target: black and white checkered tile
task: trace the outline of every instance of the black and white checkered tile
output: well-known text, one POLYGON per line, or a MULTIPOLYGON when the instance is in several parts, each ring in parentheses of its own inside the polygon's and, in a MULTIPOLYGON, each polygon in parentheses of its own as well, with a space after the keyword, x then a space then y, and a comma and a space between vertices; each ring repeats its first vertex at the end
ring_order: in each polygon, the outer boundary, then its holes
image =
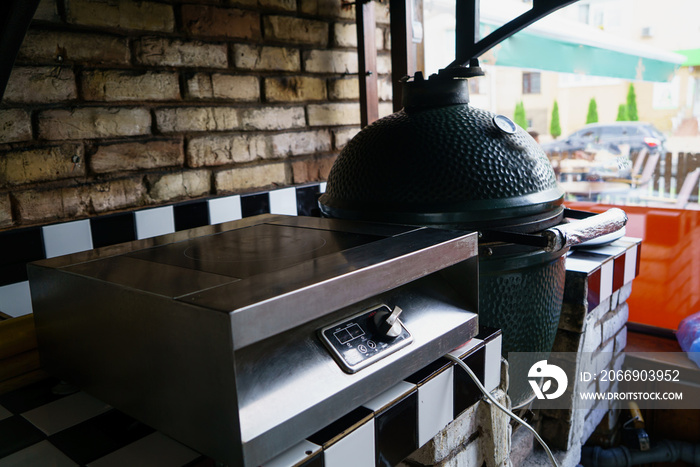
POLYGON ((566 267, 567 281, 573 276, 580 276, 587 279, 588 289, 587 293, 588 311, 592 310, 618 290, 624 285, 630 282, 639 274, 641 254, 641 238, 624 237, 608 245, 587 249, 578 249, 570 253, 566 259, 566 267))
MULTIPOLYGON (((386 467, 395 465, 431 439, 465 410, 478 401, 482 396, 477 387, 462 370, 449 360, 442 358, 410 376, 392 388, 321 430, 288 451, 266 463, 265 467, 302 466, 346 467, 386 467)), ((490 392, 500 385, 501 334, 498 330, 482 328, 481 333, 451 353, 464 361, 475 373, 490 392)))
MULTIPOLYGON (((37 465, 70 466, 83 465, 100 467, 133 465, 202 467, 214 465, 214 461, 171 439, 83 392, 63 395, 58 380, 49 379, 0 397, 0 467, 24 467, 37 465)), ((266 467, 311 466, 332 467, 367 467, 395 465, 433 437, 463 411, 478 401, 482 396, 472 381, 449 360, 441 358, 374 399, 366 403, 265 464, 266 467)), ((501 334, 498 330, 482 329, 480 334, 452 353, 470 366, 487 389, 494 390, 500 383, 501 334)))
POLYGON ((316 198, 325 190, 325 183, 321 183, 244 195, 238 195, 195 201, 56 224, 0 232, 0 317, 18 317, 32 312, 29 285, 27 280, 26 263, 33 261, 160 235, 206 225, 216 224, 265 213, 313 216, 320 216, 316 198))

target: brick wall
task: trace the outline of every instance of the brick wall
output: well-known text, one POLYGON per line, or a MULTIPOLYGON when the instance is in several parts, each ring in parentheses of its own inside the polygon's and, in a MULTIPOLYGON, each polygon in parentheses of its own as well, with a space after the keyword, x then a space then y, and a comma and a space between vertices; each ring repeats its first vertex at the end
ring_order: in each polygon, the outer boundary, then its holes
MULTIPOLYGON (((359 91, 354 6, 344 7, 339 0, 42 0, 21 48, 0 108, 0 229, 60 221, 188 199, 324 180, 339 150, 359 129, 359 91)), ((388 5, 376 2, 380 115, 391 113, 388 5)))

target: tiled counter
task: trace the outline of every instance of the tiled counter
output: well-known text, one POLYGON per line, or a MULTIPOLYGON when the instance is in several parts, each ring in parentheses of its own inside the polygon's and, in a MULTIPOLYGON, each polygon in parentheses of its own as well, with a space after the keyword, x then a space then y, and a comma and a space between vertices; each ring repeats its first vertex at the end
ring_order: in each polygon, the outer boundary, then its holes
MULTIPOLYGON (((484 465, 490 467, 508 464, 511 445, 510 425, 501 412, 491 411, 489 404, 479 403, 481 395, 466 374, 444 358, 407 378, 376 399, 371 400, 265 465, 279 466, 397 466, 407 455, 411 465, 484 465)), ((215 462, 80 391, 70 394, 54 392, 58 381, 49 379, 34 367, 26 367, 28 372, 8 382, 22 389, 0 396, 0 467, 44 465, 91 465, 206 466, 215 462), (39 381, 27 386, 27 379, 39 381)), ((0 316, 20 316, 32 313, 25 264, 31 261, 265 213, 296 215, 317 215, 316 198, 325 186, 321 184, 212 199, 1 233, 0 240, 6 254, 0 258, 0 316)), ((556 351, 569 352, 593 351, 619 353, 625 344, 626 299, 639 269, 640 240, 625 237, 603 248, 573 251, 567 258, 566 287, 563 310, 555 345, 556 351)), ((505 382, 500 354, 500 331, 483 329, 480 335, 455 352, 471 367, 495 397, 505 400, 505 382)), ((604 406, 588 411, 561 411, 540 413, 542 434, 557 448, 574 452, 608 411, 604 406)), ((579 458, 566 454, 575 465, 579 458)), ((0 365, 10 359, 0 355, 0 365)), ((7 387, 8 381, 0 381, 0 388, 7 387)), ((613 359, 606 365, 617 365, 613 359)))

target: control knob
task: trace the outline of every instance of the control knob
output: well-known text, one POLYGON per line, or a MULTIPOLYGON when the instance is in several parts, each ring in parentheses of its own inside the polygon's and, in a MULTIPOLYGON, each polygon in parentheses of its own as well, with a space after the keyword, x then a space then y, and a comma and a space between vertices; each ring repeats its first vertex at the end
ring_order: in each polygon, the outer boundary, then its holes
POLYGON ((395 338, 401 335, 403 329, 400 321, 398 318, 403 310, 397 306, 390 312, 387 310, 382 310, 376 313, 374 317, 374 324, 379 334, 384 335, 391 338, 395 338))

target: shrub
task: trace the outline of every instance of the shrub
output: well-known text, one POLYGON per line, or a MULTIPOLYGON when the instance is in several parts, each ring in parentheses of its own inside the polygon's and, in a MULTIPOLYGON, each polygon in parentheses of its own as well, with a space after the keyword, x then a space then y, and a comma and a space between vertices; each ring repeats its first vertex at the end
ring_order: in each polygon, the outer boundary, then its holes
POLYGON ((617 116, 616 121, 629 121, 627 110, 627 106, 624 104, 620 104, 618 108, 618 112, 617 116))
POLYGON ((599 122, 598 121, 597 104, 595 98, 591 98, 589 102, 588 112, 586 120, 586 124, 599 122))
POLYGON ((628 89, 627 98, 627 115, 629 121, 639 121, 636 99, 636 95, 634 86, 631 82, 628 89))
POLYGON ((553 106, 551 119, 550 126, 550 135, 555 139, 561 135, 561 130, 559 112, 558 103, 555 99, 553 106))
POLYGON ((523 102, 521 101, 516 104, 513 121, 524 129, 528 129, 528 124, 525 111, 523 102))

